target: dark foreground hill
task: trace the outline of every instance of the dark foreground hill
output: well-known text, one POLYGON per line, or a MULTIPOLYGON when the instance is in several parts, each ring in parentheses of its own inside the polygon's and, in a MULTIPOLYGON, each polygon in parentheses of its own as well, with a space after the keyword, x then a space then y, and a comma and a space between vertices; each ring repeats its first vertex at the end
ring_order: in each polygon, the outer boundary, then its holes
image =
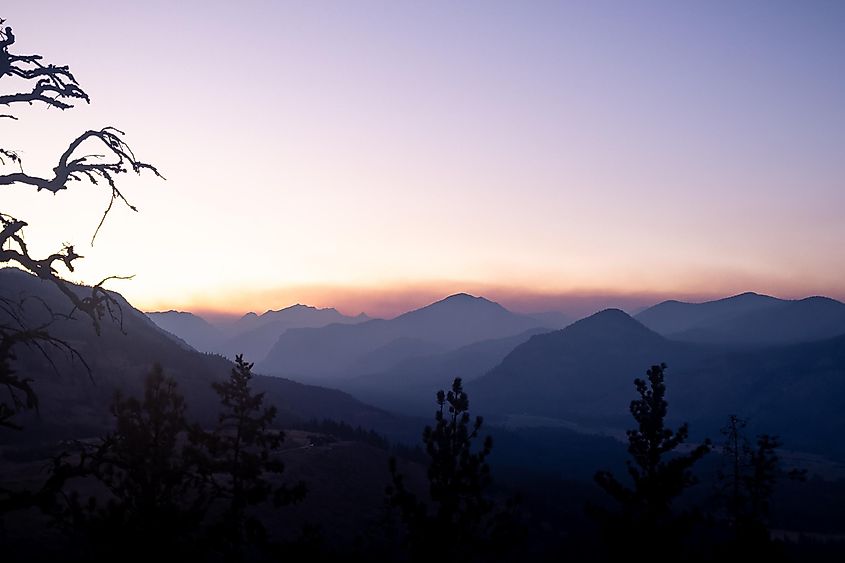
MULTIPOLYGON (((118 294, 113 294, 121 311, 122 323, 103 321, 102 334, 97 336, 89 319, 77 313, 74 318, 57 320, 48 329, 52 335, 65 341, 77 351, 90 370, 80 360, 47 346, 48 358, 35 349, 17 348, 19 372, 32 378, 40 400, 39 412, 29 414, 20 421, 28 430, 27 435, 34 431, 78 437, 87 433, 98 434, 101 429, 111 425, 109 406, 116 390, 133 395, 140 392, 143 379, 155 362, 161 364, 166 372, 175 378, 194 416, 207 420, 217 412, 217 397, 211 388, 211 383, 228 377, 232 364, 221 356, 199 353, 162 330, 118 294)), ((280 423, 317 418, 329 418, 374 428, 389 428, 396 424, 394 418, 339 391, 297 383, 286 379, 256 376, 254 386, 266 394, 266 402, 278 406, 280 423)), ((70 305, 53 285, 16 269, 2 269, 0 273, 0 297, 23 303, 22 310, 26 321, 35 325, 47 320, 45 304, 56 313, 70 313, 70 305)), ((2 439, 14 439, 16 435, 5 433, 2 439)))

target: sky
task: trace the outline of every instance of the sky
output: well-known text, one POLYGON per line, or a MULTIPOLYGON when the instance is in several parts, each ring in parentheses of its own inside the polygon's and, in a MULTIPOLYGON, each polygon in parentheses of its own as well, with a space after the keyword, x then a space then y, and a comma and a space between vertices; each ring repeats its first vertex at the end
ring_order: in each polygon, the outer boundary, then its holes
POLYGON ((822 294, 845 300, 845 33, 845 2, 496 2, 66 1, 8 2, 0 15, 16 31, 18 52, 37 52, 54 64, 68 64, 93 101, 64 112, 37 106, 14 109, 19 121, 0 120, 2 146, 21 151, 26 172, 48 174, 71 139, 86 129, 115 125, 141 159, 155 164, 167 179, 123 177, 120 187, 140 212, 115 207, 91 247, 90 238, 109 199, 102 187, 79 184, 55 196, 21 187, 5 188, 3 210, 27 220, 32 250, 49 253, 69 241, 85 256, 69 279, 91 283, 111 274, 135 276, 109 285, 144 310, 182 309, 212 314, 276 309, 299 302, 386 317, 459 291, 485 295, 519 311, 581 310, 608 305, 635 307, 670 298, 698 300, 752 290, 787 298, 822 294))

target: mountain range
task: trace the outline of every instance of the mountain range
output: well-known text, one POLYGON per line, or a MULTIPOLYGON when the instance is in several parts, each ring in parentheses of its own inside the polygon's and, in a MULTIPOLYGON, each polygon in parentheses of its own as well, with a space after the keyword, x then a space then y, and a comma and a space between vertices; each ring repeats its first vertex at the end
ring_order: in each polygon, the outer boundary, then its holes
POLYGON ((751 344, 760 345, 804 342, 832 337, 842 333, 845 326, 845 304, 829 298, 816 296, 798 300, 784 300, 754 293, 746 293, 727 298, 703 303, 687 303, 676 301, 665 301, 636 315, 637 320, 658 333, 676 340, 740 345, 751 344))
MULTIPOLYGON (((730 413, 748 419, 753 430, 781 435, 789 447, 804 448, 845 459, 845 443, 840 439, 845 429, 845 323, 839 325, 839 335, 810 341, 762 345, 759 338, 750 346, 690 342, 666 338, 619 310, 605 310, 559 331, 534 336, 514 349, 500 364, 467 386, 479 410, 500 416, 530 415, 568 422, 586 428, 624 429, 630 425, 629 404, 635 397, 633 378, 644 378, 647 367, 664 362, 668 365, 666 380, 670 421, 689 421, 698 437, 716 436, 730 413)), ((813 302, 814 306, 827 304, 835 313, 842 303, 813 302)), ((790 332, 772 331, 774 335, 796 334, 794 328, 790 332)), ((781 307, 789 320, 792 307, 781 307)))
POLYGON ((253 362, 262 360, 282 333, 291 328, 316 328, 336 323, 341 324, 353 324, 370 320, 364 313, 354 316, 345 316, 333 308, 318 308, 300 304, 277 310, 269 310, 260 315, 253 312, 248 313, 233 323, 220 326, 215 326, 198 316, 191 313, 174 311, 146 313, 158 326, 178 337, 200 351, 221 354, 233 360, 238 353, 253 362))
MULTIPOLYGON (((144 377, 156 362, 164 368, 165 373, 175 378, 193 416, 202 421, 210 421, 216 416, 218 399, 210 384, 228 377, 233 364, 222 356, 199 352, 160 328, 117 293, 110 292, 120 310, 121 324, 103 319, 101 334, 97 335, 90 320, 79 313, 55 320, 48 328, 50 334, 65 341, 80 354, 75 357, 46 346, 47 356, 35 348, 16 347, 16 370, 32 379, 39 398, 39 411, 21 415, 18 419, 27 430, 27 439, 38 433, 52 436, 77 437, 97 434, 112 424, 109 406, 116 390, 130 395, 141 392, 144 377)), ((281 378, 256 375, 253 388, 265 392, 265 400, 279 409, 279 422, 329 418, 367 427, 389 429, 397 424, 396 417, 365 404, 340 391, 304 384, 281 378)), ((65 314, 72 313, 68 300, 54 285, 14 268, 0 269, 0 299, 22 304, 20 316, 32 327, 46 322, 51 318, 46 306, 55 313, 65 314)), ((80 286, 70 286, 81 295, 91 290, 80 286)), ((4 314, 0 322, 7 325, 10 319, 4 314)))
POLYGON ((348 379, 354 376, 384 370, 413 358, 448 352, 480 341, 514 336, 532 329, 543 328, 542 321, 527 315, 516 314, 489 300, 462 293, 450 296, 440 301, 389 320, 377 319, 354 325, 335 324, 319 328, 291 329, 282 334, 265 359, 257 365, 259 370, 269 374, 282 374, 309 381, 326 381, 348 379))
MULTIPOLYGON (((629 404, 635 395, 633 381, 654 364, 666 362, 670 421, 690 421, 695 437, 715 436, 729 413, 748 418, 753 429, 778 434, 792 447, 845 459, 845 410, 845 304, 822 296, 790 301, 749 293, 706 303, 663 302, 632 317, 619 309, 607 309, 562 328, 543 324, 560 316, 537 317, 514 313, 484 298, 460 293, 389 320, 344 317, 335 310, 298 306, 240 318, 237 329, 214 326, 193 315, 171 312, 152 316, 158 325, 114 293, 124 312, 123 331, 109 323, 98 338, 86 319, 55 321, 50 330, 79 349, 91 367, 91 378, 79 364, 59 358, 55 375, 43 357, 32 351, 21 352, 19 362, 33 374, 43 398, 44 420, 65 420, 69 429, 102 426, 113 390, 138 391, 143 375, 156 360, 177 378, 197 412, 211 413, 214 398, 209 384, 226 376, 232 365, 222 355, 197 353, 197 338, 227 334, 242 338, 246 346, 263 329, 265 336, 283 329, 256 370, 275 377, 256 377, 256 383, 289 419, 328 417, 379 428, 402 425, 400 415, 431 414, 434 391, 447 387, 456 375, 465 379, 476 412, 513 425, 518 419, 575 428, 588 433, 620 432, 630 426, 629 404), (340 387, 342 391, 311 385, 315 382, 340 387), (295 327, 308 322, 325 326, 295 327)), ((39 299, 60 310, 66 303, 54 287, 18 270, 0 270, 1 295, 13 300, 26 293, 38 298, 27 303, 29 316, 38 320, 39 299)))
POLYGON ((337 383, 340 388, 367 402, 398 412, 418 414, 429 414, 431 407, 430 399, 432 391, 449 385, 457 375, 465 381, 471 381, 480 377, 497 365, 515 348, 535 335, 549 332, 544 328, 537 328, 512 336, 480 341, 446 352, 408 358, 386 369, 354 377, 337 383))

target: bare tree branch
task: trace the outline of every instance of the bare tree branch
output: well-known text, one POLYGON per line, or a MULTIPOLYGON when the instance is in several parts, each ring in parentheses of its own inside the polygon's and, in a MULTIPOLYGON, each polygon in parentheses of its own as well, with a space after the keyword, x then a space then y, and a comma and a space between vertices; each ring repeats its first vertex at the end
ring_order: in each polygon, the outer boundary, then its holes
MULTIPOLYGON (((67 188, 70 181, 79 181, 86 179, 96 185, 104 179, 112 190, 112 200, 121 199, 133 212, 138 210, 126 200, 115 184, 115 175, 132 171, 138 174, 145 170, 152 171, 158 178, 164 178, 155 167, 137 159, 131 149, 121 137, 125 133, 113 127, 107 127, 98 131, 92 130, 87 131, 74 140, 60 158, 57 166, 53 168, 53 178, 47 178, 29 175, 23 172, 0 175, 0 185, 26 184, 35 187, 38 191, 45 190, 56 193, 67 188), (109 157, 106 161, 106 155, 76 155, 78 148, 87 140, 98 140, 106 149, 109 157)), ((0 149, 5 156, 14 162, 20 162, 19 156, 12 151, 0 149)))
MULTIPOLYGON (((71 181, 88 181, 96 185, 106 183, 110 192, 108 204, 92 236, 92 244, 116 200, 137 212, 116 184, 116 176, 130 172, 140 174, 146 170, 162 178, 155 166, 139 160, 123 139, 124 133, 112 126, 101 129, 86 131, 72 141, 58 160, 50 175, 31 174, 25 171, 19 153, 13 150, 0 148, 0 166, 12 165, 18 170, 0 175, 0 186, 22 186, 57 193, 68 188, 71 181), (100 145, 93 155, 86 147, 100 145)), ((67 318, 79 311, 90 318, 98 335, 101 331, 101 322, 105 317, 123 329, 123 312, 119 303, 102 285, 117 276, 109 277, 90 288, 90 294, 86 295, 63 278, 60 268, 73 273, 75 261, 81 257, 71 244, 65 244, 56 252, 42 258, 32 256, 23 235, 27 222, 0 211, 0 266, 15 265, 54 285, 73 306, 67 318)), ((0 92, 0 107, 21 103, 42 103, 49 108, 70 109, 75 99, 90 103, 89 96, 80 86, 68 67, 45 63, 41 55, 9 52, 17 40, 11 27, 2 27, 6 20, 0 19, 0 78, 12 78, 2 84, 26 84, 24 92, 0 92)), ((51 336, 47 326, 28 327, 21 310, 16 310, 7 303, 0 310, 7 323, 0 317, 0 391, 6 389, 7 397, 0 395, 0 426, 15 427, 10 418, 22 409, 37 409, 38 403, 30 378, 17 375, 12 368, 13 346, 25 345, 40 351, 54 367, 47 350, 57 348, 85 362, 68 344, 51 336)), ((1 113, 0 118, 18 119, 10 113, 1 113)), ((51 322, 58 317, 50 313, 51 322)))
MULTIPOLYGON (((0 31, 0 76, 15 76, 28 81, 36 80, 30 91, 0 95, 0 105, 9 106, 14 103, 31 103, 39 102, 63 110, 73 107, 66 99, 78 99, 90 104, 90 98, 81 88, 67 66, 59 66, 42 63, 43 57, 39 55, 20 55, 9 53, 9 47, 15 43, 15 37, 10 26, 0 31)), ((0 20, 1 26, 6 20, 0 20)))
POLYGON ((0 427, 15 429, 22 428, 10 419, 23 410, 38 410, 38 398, 31 384, 34 379, 18 375, 11 363, 16 359, 13 348, 21 344, 34 349, 44 357, 57 374, 58 370, 47 348, 51 348, 62 352, 73 361, 78 359, 91 377, 90 367, 78 351, 67 342, 50 334, 48 329, 55 321, 69 316, 55 313, 43 299, 23 297, 19 302, 4 297, 0 297, 0 387, 5 389, 8 402, 0 402, 0 427), (47 320, 35 326, 29 326, 27 319, 33 315, 24 315, 24 306, 27 301, 35 301, 41 305, 47 314, 47 320))
POLYGON ((73 261, 83 256, 77 254, 72 245, 64 246, 60 251, 39 260, 31 257, 25 242, 19 233, 26 223, 4 214, 0 213, 0 224, 3 228, 0 232, 0 263, 15 263, 44 280, 52 282, 72 303, 74 311, 78 310, 90 317, 98 335, 101 330, 100 321, 107 316, 111 321, 116 322, 123 330, 123 318, 121 304, 102 286, 108 281, 115 279, 131 279, 133 276, 109 276, 91 287, 91 294, 81 298, 56 271, 54 264, 58 262, 70 271, 74 271, 73 261))

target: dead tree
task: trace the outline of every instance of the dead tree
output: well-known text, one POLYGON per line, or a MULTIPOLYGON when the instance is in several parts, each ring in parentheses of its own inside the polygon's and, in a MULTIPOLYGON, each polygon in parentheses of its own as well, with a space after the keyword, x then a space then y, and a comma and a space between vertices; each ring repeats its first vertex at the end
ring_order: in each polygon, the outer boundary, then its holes
MULTIPOLYGON (((131 172, 138 174, 148 171, 162 178, 155 166, 139 160, 124 139, 124 133, 115 127, 87 130, 71 141, 50 174, 29 173, 26 169, 17 149, 7 146, 0 147, 0 189, 32 189, 54 194, 70 188, 74 182, 86 182, 106 188, 108 196, 107 205, 91 239, 92 244, 104 221, 116 202, 137 211, 117 185, 117 176, 131 172)), ((25 241, 26 220, 3 212, 0 208, 0 266, 15 266, 55 285, 66 297, 71 308, 67 316, 73 317, 77 311, 89 319, 98 335, 104 318, 122 324, 122 315, 118 303, 104 287, 107 278, 92 286, 89 292, 83 293, 71 286, 65 276, 74 271, 74 263, 82 257, 71 244, 57 245, 58 250, 46 256, 33 256, 25 241)), ((0 20, 0 122, 18 119, 13 110, 23 104, 37 104, 60 110, 70 109, 80 101, 90 104, 90 99, 68 67, 46 63, 41 55, 14 53, 16 38, 10 26, 3 27, 6 20, 0 20), (2 89, 7 85, 12 88, 11 93, 2 89)), ((49 336, 48 326, 28 327, 21 317, 14 315, 12 303, 5 303, 0 320, 0 387, 7 387, 12 398, 0 404, 0 411, 6 418, 23 409, 37 408, 37 397, 29 384, 28 378, 15 375, 12 369, 13 347, 20 344, 37 347, 43 351, 44 344, 70 349, 67 344, 49 336)))

